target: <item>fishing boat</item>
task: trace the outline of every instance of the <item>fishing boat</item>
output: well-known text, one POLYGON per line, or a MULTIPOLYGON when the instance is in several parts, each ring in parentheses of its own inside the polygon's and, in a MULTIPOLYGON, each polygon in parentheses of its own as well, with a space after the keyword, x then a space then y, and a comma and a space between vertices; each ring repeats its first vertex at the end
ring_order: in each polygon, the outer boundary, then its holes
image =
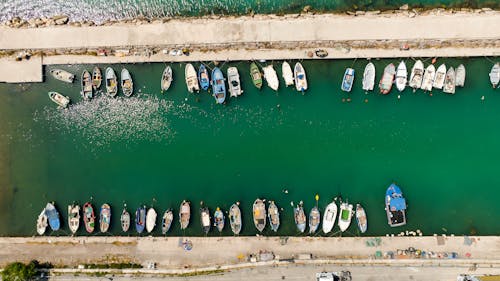
POLYGON ((413 90, 415 93, 416 89, 420 88, 422 83, 424 71, 424 66, 421 60, 417 60, 414 65, 411 72, 410 78, 409 85, 413 90))
POLYGON ((73 83, 75 76, 75 75, 67 71, 59 69, 54 69, 49 71, 52 76, 57 79, 61 81, 69 83, 73 83))
POLYGON ((340 209, 339 213, 338 224, 339 227, 342 232, 346 231, 350 225, 353 213, 353 206, 352 204, 348 204, 348 202, 342 202, 340 205, 340 209))
POLYGON ((294 219, 298 230, 302 233, 305 231, 306 225, 306 216, 303 208, 303 204, 301 203, 294 208, 294 219))
POLYGON ((455 86, 459 87, 463 87, 465 82, 466 74, 466 70, 464 65, 462 64, 460 64, 457 68, 455 74, 456 74, 455 81, 455 86))
POLYGON ((188 201, 184 200, 183 201, 180 206, 179 218, 181 229, 182 230, 186 229, 188 227, 190 220, 190 204, 188 201))
POLYGON ((52 203, 47 203, 45 210, 45 214, 47 217, 50 228, 54 231, 56 231, 60 229, 60 220, 58 211, 52 203))
POLYGON ((446 68, 445 64, 441 64, 437 69, 433 83, 433 88, 440 89, 444 88, 443 87, 446 74, 446 68))
POLYGON ((214 225, 220 233, 223 229, 225 224, 225 219, 224 214, 220 208, 218 206, 214 214, 214 225))
POLYGON ((356 210, 355 214, 358 227, 361 233, 365 233, 367 229, 367 218, 366 213, 364 209, 360 204, 356 204, 356 210))
POLYGON ((202 228, 202 231, 207 235, 210 230, 211 224, 211 220, 210 213, 208 207, 201 207, 200 210, 200 220, 202 228))
POLYGON ((342 82, 341 86, 341 90, 346 92, 350 92, 352 88, 354 80, 355 74, 355 70, 352 68, 347 68, 345 71, 342 82))
POLYGON ((278 90, 279 86, 279 81, 276 72, 273 67, 273 65, 269 65, 265 67, 263 67, 264 77, 266 81, 268 86, 272 89, 276 91, 278 90))
POLYGON ((489 74, 490 80, 491 85, 492 83, 493 88, 496 88, 500 81, 500 63, 496 63, 492 68, 489 74))
POLYGON ((130 214, 125 207, 122 211, 121 218, 120 216, 121 227, 123 232, 127 232, 129 230, 130 226, 130 214))
POLYGON ((80 206, 76 204, 73 204, 68 206, 68 225, 70 229, 70 231, 74 234, 76 233, 79 227, 80 219, 80 206))
POLYGON ((422 83, 420 88, 425 91, 431 91, 435 75, 435 68, 433 64, 431 64, 426 68, 424 73, 423 76, 422 83))
POLYGON ((395 73, 395 68, 394 64, 391 63, 384 68, 384 72, 382 77, 379 83, 380 93, 385 95, 389 93, 391 91, 394 79, 395 73))
POLYGON ((87 70, 84 70, 82 74, 81 81, 81 87, 82 89, 81 94, 84 100, 90 100, 93 96, 93 86, 92 82, 91 75, 87 70))
POLYGON ((91 203, 88 202, 84 204, 83 209, 83 220, 86 230, 88 233, 92 233, 94 231, 95 225, 95 216, 93 208, 91 204, 91 203))
POLYGON ((156 222, 157 214, 154 208, 152 208, 152 207, 148 209, 146 216, 146 231, 149 233, 151 233, 156 225, 156 222))
POLYGON ((199 87, 197 75, 196 71, 193 65, 189 63, 188 63, 185 68, 185 79, 188 91, 191 93, 196 92, 194 91, 199 92, 200 88, 199 87))
POLYGON ((162 218, 162 234, 166 234, 169 230, 170 229, 174 218, 173 212, 171 209, 164 211, 164 214, 162 218))
POLYGON ((199 68, 198 71, 198 77, 200 85, 202 90, 208 90, 208 89, 210 85, 209 73, 206 66, 202 63, 199 68))
POLYGON ((262 78, 262 74, 259 69, 255 62, 252 62, 250 65, 250 75, 252 79, 254 86, 260 90, 262 86, 263 82, 262 78))
POLYGON ((401 226, 406 224, 406 202, 401 190, 396 184, 392 183, 386 190, 385 199, 385 208, 389 226, 394 227, 401 226))
POLYGON ((456 83, 456 75, 453 67, 450 67, 447 72, 445 78, 444 82, 443 91, 444 93, 453 94, 455 93, 456 83))
POLYGON ((284 61, 282 65, 282 76, 285 82, 286 87, 290 86, 294 84, 294 76, 291 67, 288 62, 284 61))
POLYGON ((48 219, 46 214, 45 213, 45 209, 44 207, 38 217, 37 222, 37 232, 39 235, 43 235, 45 232, 48 225, 48 219))
POLYGON ((107 232, 109 228, 110 224, 111 216, 111 212, 110 205, 106 203, 102 205, 100 211, 100 231, 103 233, 107 232))
POLYGON ((328 204, 325 210, 322 227, 324 233, 326 234, 330 232, 333 228, 334 227, 338 209, 336 204, 334 200, 332 202, 328 204))
POLYGON ((294 67, 294 74, 295 80, 296 90, 303 93, 308 89, 308 85, 307 80, 305 69, 303 67, 299 62, 297 62, 294 67))
POLYGON ((162 92, 165 91, 167 91, 170 87, 173 80, 173 75, 172 70, 170 66, 166 66, 162 74, 161 84, 161 88, 162 92))
POLYGON ((67 107, 70 102, 70 98, 59 93, 54 91, 50 91, 52 92, 48 92, 48 95, 51 100, 62 108, 67 108, 67 107))
POLYGON ((102 81, 102 74, 100 68, 96 66, 96 67, 93 68, 92 77, 92 86, 94 91, 100 88, 102 81))
POLYGON ((114 71, 111 67, 107 67, 105 73, 106 91, 107 95, 111 97, 115 97, 117 95, 118 91, 117 79, 116 75, 114 71))
POLYGON ((268 217, 271 229, 276 233, 280 225, 280 219, 279 210, 277 206, 274 201, 270 201, 268 208, 268 217))
POLYGON ((407 83, 407 70, 406 65, 404 61, 401 61, 396 71, 396 77, 395 81, 397 89, 401 92, 404 91, 405 88, 407 83))
POLYGON ((374 89, 375 77, 375 73, 376 73, 374 64, 371 62, 369 62, 365 67, 364 71, 363 76, 362 86, 363 90, 367 91, 371 91, 374 89))
POLYGON ((241 212, 239 207, 237 203, 231 206, 229 212, 229 217, 231 229, 234 234, 237 235, 240 233, 242 227, 242 223, 241 212))
POLYGON ((139 234, 143 232, 145 227, 146 221, 146 206, 142 205, 144 206, 140 206, 136 211, 135 216, 135 220, 136 230, 139 234))
POLYGON ((310 234, 314 234, 318 228, 321 220, 320 216, 320 212, 318 208, 315 205, 311 210, 309 216, 309 232, 310 234))
POLYGON ((240 96, 243 92, 243 90, 241 89, 239 73, 236 67, 229 67, 227 70, 228 81, 230 96, 232 97, 236 97, 240 96))
POLYGON ((122 91, 125 96, 130 97, 133 93, 133 81, 131 76, 128 70, 124 68, 121 72, 121 85, 122 91))
POLYGON ((215 67, 212 71, 212 85, 213 95, 216 101, 216 103, 220 104, 224 103, 226 96, 226 89, 224 79, 225 81, 222 71, 217 67, 215 67))
POLYGON ((264 230, 266 223, 266 210, 264 202, 260 199, 256 199, 253 204, 253 218, 254 224, 258 231, 261 232, 264 230))

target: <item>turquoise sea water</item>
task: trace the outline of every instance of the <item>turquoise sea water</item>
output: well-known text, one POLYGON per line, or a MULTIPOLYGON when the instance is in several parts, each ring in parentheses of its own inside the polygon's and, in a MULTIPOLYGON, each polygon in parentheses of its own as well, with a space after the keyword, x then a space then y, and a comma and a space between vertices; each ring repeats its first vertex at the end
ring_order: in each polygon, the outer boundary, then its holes
MULTIPOLYGON (((188 94, 184 81, 184 64, 172 64, 175 81, 168 93, 160 94, 160 77, 165 64, 112 65, 117 71, 126 66, 133 75, 136 93, 132 98, 119 97, 114 100, 101 96, 89 102, 81 101, 78 82, 71 85, 58 81, 47 75, 43 84, 0 85, 0 222, 0 235, 34 235, 36 217, 47 201, 54 201, 63 216, 63 230, 51 235, 65 235, 69 232, 66 221, 67 205, 75 201, 81 204, 92 199, 95 208, 106 202, 111 204, 113 211, 111 233, 121 234, 118 218, 124 202, 132 213, 140 204, 153 205, 160 215, 166 208, 174 208, 176 219, 180 202, 184 199, 192 201, 191 227, 181 233, 177 219, 170 235, 202 235, 198 209, 201 200, 213 211, 218 206, 227 211, 232 203, 240 200, 244 218, 243 235, 254 235, 256 231, 251 220, 251 203, 258 197, 275 200, 282 210, 282 225, 277 235, 296 235, 290 203, 303 200, 307 211, 315 204, 314 195, 320 194, 319 206, 322 211, 332 198, 340 194, 352 203, 362 202, 367 212, 369 224, 367 236, 420 229, 426 234, 440 233, 498 235, 499 186, 500 90, 492 90, 487 76, 492 64, 488 59, 439 59, 437 64, 457 65, 464 62, 468 74, 465 87, 452 96, 436 91, 432 97, 419 91, 414 94, 408 88, 398 100, 395 87, 387 97, 374 93, 366 95, 361 89, 361 77, 366 60, 304 61, 310 87, 305 96, 281 84, 278 94, 265 86, 261 92, 254 88, 249 77, 249 62, 234 62, 223 65, 224 74, 228 66, 238 66, 244 91, 242 97, 229 99, 227 105, 216 105, 209 93, 188 94), (392 229, 387 224, 384 208, 384 191, 393 180, 401 186, 409 204, 408 226, 392 229), (357 72, 350 103, 342 101, 349 96, 339 90, 344 69, 352 65, 357 72), (55 90, 71 97, 73 104, 68 110, 59 110, 47 97, 48 90, 55 90)), ((47 66, 44 71, 59 67, 80 74, 84 68, 91 70, 93 65, 47 66)), ((398 60, 376 60, 377 82, 385 65, 398 60)), ((357 235, 354 222, 346 235, 357 235)), ((282 62, 272 62, 280 75, 282 62)), ((228 226, 223 234, 231 235, 228 226)), ((408 59, 408 69, 414 64, 408 59)))

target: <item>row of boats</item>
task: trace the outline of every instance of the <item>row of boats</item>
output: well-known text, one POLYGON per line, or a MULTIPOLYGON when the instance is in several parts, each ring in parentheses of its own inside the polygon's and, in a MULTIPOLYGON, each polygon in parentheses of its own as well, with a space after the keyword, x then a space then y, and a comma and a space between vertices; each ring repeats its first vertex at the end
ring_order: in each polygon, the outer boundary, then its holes
MULTIPOLYGON (((352 217, 355 217, 359 231, 364 234, 367 230, 368 224, 366 212, 361 204, 356 204, 356 208, 351 204, 340 201, 338 207, 336 198, 327 205, 322 220, 322 230, 326 235, 333 230, 336 221, 341 232, 346 231, 351 224, 352 217)), ((272 231, 277 232, 280 226, 280 210, 274 201, 269 201, 266 207, 266 200, 258 198, 253 202, 253 221, 256 228, 259 232, 263 232, 268 221, 272 231)), ((387 188, 385 200, 387 219, 391 227, 406 225, 406 203, 400 188, 394 183, 387 188)), ((97 221, 92 204, 87 201, 81 210, 79 205, 74 203, 68 206, 68 225, 73 235, 77 232, 82 220, 87 233, 93 233, 97 221)), ((309 234, 315 234, 321 224, 321 213, 317 204, 311 209, 307 220, 302 201, 293 208, 295 223, 299 232, 305 233, 308 220, 309 234)), ((226 218, 221 208, 217 207, 212 217, 209 208, 201 204, 200 211, 200 221, 203 232, 207 235, 213 226, 221 233, 225 226, 226 218)), ((37 233, 43 236, 48 226, 54 231, 60 230, 60 215, 53 203, 48 203, 37 218, 37 233)), ((148 209, 143 204, 135 211, 135 227, 138 234, 142 233, 145 229, 149 234, 155 229, 157 220, 157 211, 152 207, 148 209)), ((242 230, 242 214, 237 201, 230 208, 228 212, 229 221, 232 232, 237 236, 242 230)), ((108 203, 101 205, 98 222, 100 232, 104 233, 108 231, 111 221, 111 207, 108 203)), ((180 205, 178 216, 181 230, 188 228, 191 218, 191 205, 189 201, 184 200, 180 205)), ((163 214, 161 221, 161 230, 164 235, 169 231, 174 220, 174 213, 172 209, 168 209, 163 214)), ((125 205, 120 216, 122 232, 128 232, 131 224, 131 216, 125 205)), ((316 203, 320 197, 316 195, 316 203)))

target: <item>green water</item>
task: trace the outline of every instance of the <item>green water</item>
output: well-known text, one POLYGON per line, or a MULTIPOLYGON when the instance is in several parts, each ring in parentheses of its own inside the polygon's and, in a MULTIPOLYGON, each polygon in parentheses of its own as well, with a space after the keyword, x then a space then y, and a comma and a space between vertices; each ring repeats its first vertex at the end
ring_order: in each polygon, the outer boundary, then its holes
MULTIPOLYGON (((238 66, 245 94, 223 106, 217 105, 207 92, 196 95, 187 93, 184 81, 184 64, 173 64, 175 82, 167 94, 160 94, 160 79, 164 64, 125 65, 133 75, 137 97, 126 99, 122 95, 117 99, 99 98, 88 103, 81 102, 78 83, 71 85, 56 81, 48 75, 42 84, 14 85, 0 84, 0 174, 0 235, 34 235, 36 217, 47 201, 54 201, 64 218, 62 231, 50 235, 65 235, 69 233, 66 221, 67 205, 75 201, 82 204, 92 198, 95 208, 106 202, 112 205, 112 234, 121 234, 118 217, 125 201, 131 214, 140 204, 153 205, 160 215, 166 208, 175 208, 175 218, 182 199, 191 200, 193 213, 190 228, 181 233, 177 219, 169 235, 202 235, 199 217, 199 202, 204 201, 213 211, 218 205, 225 211, 236 201, 241 201, 244 219, 243 235, 254 235, 256 231, 251 220, 251 203, 258 197, 275 200, 282 211, 282 223, 277 235, 297 235, 290 203, 303 200, 307 211, 315 204, 314 195, 320 194, 319 206, 322 211, 332 198, 340 194, 351 203, 363 203, 368 215, 368 236, 420 229, 426 234, 441 233, 499 235, 499 187, 500 90, 492 90, 487 75, 493 63, 485 59, 446 59, 436 62, 456 66, 463 62, 467 69, 466 86, 453 96, 435 92, 433 97, 407 89, 398 101, 395 87, 387 97, 374 93, 365 95, 361 88, 361 77, 366 60, 304 61, 310 88, 304 96, 290 88, 284 88, 281 78, 281 62, 274 62, 282 83, 278 94, 265 87, 260 92, 251 85, 247 62, 230 63, 223 66, 224 73, 229 65, 238 66), (392 229, 387 224, 384 208, 384 190, 393 181, 399 183, 408 201, 408 226, 392 229), (349 96, 340 91, 341 75, 352 64, 357 72, 350 103, 341 101, 349 96), (59 91, 71 97, 74 106, 66 111, 56 109, 46 96, 49 90, 59 91)), ((385 65, 398 60, 375 60, 378 80, 385 65)), ((57 66, 80 74, 84 67, 90 70, 94 66, 57 66)), ((345 235, 357 235, 355 220, 345 235)), ((275 235, 266 227, 265 235, 275 235)), ((124 65, 113 65, 118 72, 124 65)), ((224 235, 232 235, 227 226, 224 235)), ((407 61, 410 69, 414 62, 407 61)), ((209 235, 219 235, 213 230, 209 235)))

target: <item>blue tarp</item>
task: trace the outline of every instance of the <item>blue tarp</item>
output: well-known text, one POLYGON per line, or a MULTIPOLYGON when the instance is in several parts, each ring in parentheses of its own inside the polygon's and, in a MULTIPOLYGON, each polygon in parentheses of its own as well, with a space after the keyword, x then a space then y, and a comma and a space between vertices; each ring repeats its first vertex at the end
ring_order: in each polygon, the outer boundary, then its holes
POLYGON ((391 211, 395 211, 404 210, 406 209, 406 203, 404 198, 392 198, 390 202, 391 211))

